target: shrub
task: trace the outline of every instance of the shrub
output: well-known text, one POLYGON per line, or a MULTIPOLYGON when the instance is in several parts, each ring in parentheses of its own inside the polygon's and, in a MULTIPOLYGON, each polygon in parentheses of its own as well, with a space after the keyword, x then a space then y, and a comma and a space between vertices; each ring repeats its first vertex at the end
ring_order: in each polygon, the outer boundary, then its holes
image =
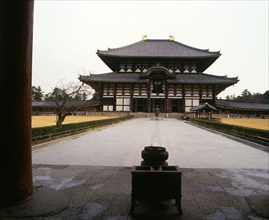
POLYGON ((269 146, 269 138, 268 140, 269 135, 269 131, 251 128, 248 128, 240 126, 225 124, 219 122, 207 120, 195 119, 191 121, 193 122, 192 123, 205 127, 226 133, 235 136, 240 137, 247 140, 264 145, 265 146, 269 146))
POLYGON ((66 124, 64 124, 60 127, 56 126, 52 126, 37 128, 33 128, 32 131, 32 142, 36 142, 42 140, 54 139, 56 137, 66 136, 72 134, 81 132, 86 130, 90 128, 98 127, 115 123, 126 120, 130 119, 134 116, 123 116, 123 117, 107 119, 93 121, 76 123, 66 124))

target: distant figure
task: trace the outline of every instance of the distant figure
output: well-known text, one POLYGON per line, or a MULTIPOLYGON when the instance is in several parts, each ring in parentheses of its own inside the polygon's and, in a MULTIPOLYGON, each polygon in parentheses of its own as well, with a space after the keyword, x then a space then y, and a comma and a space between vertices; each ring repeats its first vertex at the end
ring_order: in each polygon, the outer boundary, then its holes
POLYGON ((159 110, 158 105, 154 110, 155 116, 158 118, 160 112, 160 108, 159 110))

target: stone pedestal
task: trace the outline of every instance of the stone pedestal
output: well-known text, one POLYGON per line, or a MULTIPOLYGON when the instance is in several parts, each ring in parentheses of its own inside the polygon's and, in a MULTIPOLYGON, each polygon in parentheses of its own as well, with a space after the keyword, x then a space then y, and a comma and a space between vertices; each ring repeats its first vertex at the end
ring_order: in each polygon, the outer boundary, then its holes
POLYGON ((160 200, 171 199, 175 199, 179 214, 182 215, 181 202, 181 177, 182 173, 178 166, 133 166, 131 171, 132 177, 132 203, 130 213, 134 213, 134 209, 136 201, 140 199, 160 200))

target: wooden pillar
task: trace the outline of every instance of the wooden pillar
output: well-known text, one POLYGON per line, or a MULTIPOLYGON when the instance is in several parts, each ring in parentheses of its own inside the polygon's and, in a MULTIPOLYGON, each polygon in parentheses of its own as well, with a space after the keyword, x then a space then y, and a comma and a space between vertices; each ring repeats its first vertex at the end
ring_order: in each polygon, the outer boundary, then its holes
POLYGON ((135 84, 132 84, 131 90, 132 92, 133 106, 133 111, 136 112, 137 112, 137 102, 136 98, 133 97, 134 93, 134 88, 135 90, 134 86, 135 88, 135 84))
POLYGON ((169 86, 167 82, 165 82, 165 113, 168 113, 168 103, 169 105, 168 101, 168 97, 169 87, 168 89, 169 86))
POLYGON ((0 55, 1 59, 0 63, 1 77, 0 83, 1 103, 0 113, 1 117, 0 140, 1 140, 0 151, 0 205, 2 206, 14 204, 25 200, 31 196, 33 191, 32 174, 32 160, 31 137, 31 88, 32 66, 32 48, 33 26, 33 11, 34 1, 28 0, 22 0, 18 1, 0 1, 0 31, 1 35, 0 42, 0 55))
POLYGON ((100 90, 95 92, 99 92, 100 105, 99 110, 99 111, 103 111, 103 98, 104 88, 104 84, 103 83, 99 83, 101 84, 97 87, 100 88, 97 90, 100 90))
POLYGON ((183 110, 184 116, 186 112, 185 107, 185 85, 182 85, 182 96, 183 102, 182 100, 183 106, 183 110))
POLYGON ((203 87, 201 84, 199 87, 199 97, 200 101, 199 99, 199 104, 203 103, 202 102, 202 95, 203 87))
POLYGON ((213 103, 211 104, 215 105, 216 95, 216 88, 214 84, 212 87, 212 91, 213 101, 212 99, 213 103))
POLYGON ((148 97, 146 100, 146 112, 148 112, 149 114, 150 110, 150 99, 148 97))
POLYGON ((134 107, 136 113, 137 111, 137 99, 136 97, 134 104, 134 107))
POLYGON ((116 109, 116 99, 117 89, 117 85, 115 82, 113 85, 114 101, 113 106, 113 110, 115 113, 116 109))
POLYGON ((150 83, 148 83, 147 86, 147 112, 149 113, 151 108, 150 93, 150 83))
POLYGON ((130 84, 130 111, 133 112, 134 112, 134 110, 133 105, 134 107, 133 98, 133 84, 130 84))

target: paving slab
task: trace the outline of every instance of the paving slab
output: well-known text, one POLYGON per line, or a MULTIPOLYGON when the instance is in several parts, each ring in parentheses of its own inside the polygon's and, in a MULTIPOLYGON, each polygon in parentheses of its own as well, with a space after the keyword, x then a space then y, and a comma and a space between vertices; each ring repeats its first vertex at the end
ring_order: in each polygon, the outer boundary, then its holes
POLYGON ((180 219, 193 220, 201 219, 208 220, 231 219, 242 220, 260 220, 269 218, 268 205, 268 201, 269 171, 265 169, 196 169, 182 168, 182 204, 183 216, 178 215, 174 200, 152 201, 140 201, 136 204, 134 214, 130 216, 129 212, 131 205, 131 167, 87 166, 77 166, 43 165, 33 165, 34 183, 34 193, 32 199, 22 204, 10 207, 0 208, 0 219, 13 220, 11 219, 55 220, 59 219, 82 220, 144 220, 176 220, 180 219), (252 180, 251 184, 245 182, 252 180), (224 180, 226 184, 221 184, 224 180))

